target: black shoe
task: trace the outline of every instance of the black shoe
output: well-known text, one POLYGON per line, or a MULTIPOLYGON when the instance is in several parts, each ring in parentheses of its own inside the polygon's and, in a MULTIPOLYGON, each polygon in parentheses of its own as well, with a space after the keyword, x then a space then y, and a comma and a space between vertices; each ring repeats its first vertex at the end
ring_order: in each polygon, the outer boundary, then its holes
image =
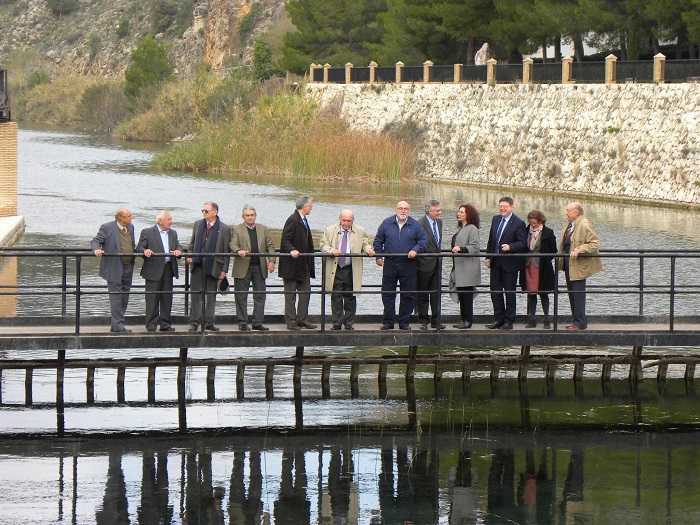
POLYGON ((131 330, 124 327, 119 327, 121 328, 111 328, 110 331, 112 333, 118 333, 125 334, 132 333, 132 331, 131 330))
POLYGON ((254 324, 252 327, 253 330, 260 331, 269 331, 269 328, 261 324, 254 324))
POLYGON ((341 324, 333 324, 332 326, 332 330, 341 330, 342 326, 341 324))
POLYGON ((297 325, 301 328, 311 329, 315 329, 318 327, 314 324, 310 323, 306 321, 301 321, 303 322, 298 322, 297 325))
POLYGON ((248 331, 249 328, 247 324, 245 323, 240 323, 239 326, 239 331, 248 331))
POLYGON ((219 328, 212 324, 210 325, 205 326, 205 330, 215 332, 219 332, 220 330, 219 328))
POLYGON ((422 323, 420 326, 420 330, 423 331, 428 331, 429 327, 428 328, 428 323, 422 323))
POLYGON ((299 331, 300 329, 300 327, 295 323, 287 323, 286 326, 287 330, 295 331, 299 331))
POLYGON ((470 329, 472 327, 472 323, 465 322, 461 322, 463 323, 452 325, 456 328, 462 330, 470 329))
POLYGON ((499 329, 504 326, 504 323, 502 322, 493 322, 495 323, 488 324, 487 323, 486 328, 491 329, 499 329))
POLYGON ((431 326, 433 329, 442 330, 446 329, 447 327, 441 323, 431 323, 431 326))
POLYGON ((389 330, 393 330, 394 329, 394 325, 392 324, 383 324, 381 328, 381 330, 385 331, 389 330))
POLYGON ((195 333, 199 331, 199 324, 197 323, 191 323, 190 327, 188 331, 192 333, 195 333))
POLYGON ((513 328, 513 324, 509 322, 505 322, 501 327, 502 330, 512 330, 513 328))
POLYGON ((350 323, 346 324, 345 325, 345 330, 354 330, 354 328, 352 324, 350 323))
POLYGON ((408 324, 400 324, 399 327, 400 331, 401 330, 407 331, 410 330, 410 325, 408 324))
POLYGON ((171 326, 161 326, 159 330, 162 332, 175 332, 175 328, 174 328, 171 326))

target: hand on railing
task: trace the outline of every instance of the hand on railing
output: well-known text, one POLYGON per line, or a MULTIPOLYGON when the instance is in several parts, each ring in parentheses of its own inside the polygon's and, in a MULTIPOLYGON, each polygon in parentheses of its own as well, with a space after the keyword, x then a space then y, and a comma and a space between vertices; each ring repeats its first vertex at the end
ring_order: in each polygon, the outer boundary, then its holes
POLYGON ((94 250, 94 252, 95 256, 100 257, 105 254, 104 250, 97 248, 99 249, 94 250))

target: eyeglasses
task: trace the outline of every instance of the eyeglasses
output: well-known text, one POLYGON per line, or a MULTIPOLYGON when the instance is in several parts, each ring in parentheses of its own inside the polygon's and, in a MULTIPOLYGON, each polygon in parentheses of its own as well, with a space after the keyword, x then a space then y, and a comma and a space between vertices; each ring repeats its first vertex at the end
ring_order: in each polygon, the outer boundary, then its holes
POLYGON ((201 213, 208 213, 214 210, 212 209, 201 209, 201 213))

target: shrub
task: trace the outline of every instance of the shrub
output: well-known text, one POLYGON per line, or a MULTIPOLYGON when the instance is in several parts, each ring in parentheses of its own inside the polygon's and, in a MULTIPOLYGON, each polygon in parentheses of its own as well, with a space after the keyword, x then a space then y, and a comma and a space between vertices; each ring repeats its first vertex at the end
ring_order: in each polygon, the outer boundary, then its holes
POLYGON ((239 33, 241 41, 245 41, 251 35, 256 24, 262 13, 262 5, 257 2, 251 6, 251 10, 241 19, 239 27, 239 33))
POLYGON ((173 69, 168 58, 166 48, 152 37, 148 36, 142 40, 132 54, 130 62, 125 74, 125 94, 129 100, 132 108, 136 106, 138 99, 145 90, 156 86, 168 78, 172 73, 173 69))
POLYGON ((266 80, 272 77, 275 73, 272 62, 272 52, 270 46, 265 42, 261 40, 256 40, 253 53, 253 71, 254 77, 258 80, 266 80))
POLYGON ((49 74, 42 69, 38 69, 33 71, 27 76, 25 85, 26 89, 30 90, 36 86, 48 83, 50 80, 49 74))
POLYGON ((79 8, 79 0, 47 0, 47 5, 51 12, 56 16, 63 16, 71 13, 75 11, 79 8))
POLYGON ((96 33, 92 33, 88 39, 89 62, 93 62, 99 52, 101 41, 100 37, 96 33))
POLYGON ((170 32, 178 37, 182 35, 186 29, 192 25, 193 15, 193 0, 157 0, 152 4, 151 15, 151 22, 152 32, 156 34, 159 33, 170 32))
POLYGON ((119 38, 122 39, 128 36, 130 32, 130 22, 128 18, 122 18, 119 22, 117 26, 116 33, 119 38))
POLYGON ((82 128, 91 132, 111 133, 115 128, 128 114, 126 98, 123 91, 123 87, 118 83, 113 81, 108 81, 95 84, 85 89, 80 100, 79 113, 82 128))

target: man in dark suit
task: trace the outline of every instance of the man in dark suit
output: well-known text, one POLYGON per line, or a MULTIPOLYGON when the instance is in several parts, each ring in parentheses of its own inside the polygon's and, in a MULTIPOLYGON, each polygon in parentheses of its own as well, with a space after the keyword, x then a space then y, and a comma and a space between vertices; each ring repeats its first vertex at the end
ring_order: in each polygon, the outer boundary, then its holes
POLYGON ((296 200, 296 211, 286 220, 282 233, 280 253, 289 253, 292 257, 280 257, 278 273, 284 282, 285 300, 285 317, 288 330, 298 330, 302 328, 313 329, 317 327, 307 321, 310 296, 310 279, 315 277, 315 260, 311 257, 300 257, 300 253, 310 253, 314 252, 313 238, 307 218, 313 207, 313 200, 308 196, 303 196, 296 200), (295 303, 298 294, 298 303, 295 309, 295 303))
POLYGON ((145 280, 146 300, 146 329, 150 332, 154 332, 159 324, 161 331, 167 332, 174 331, 171 321, 173 278, 179 278, 177 258, 182 255, 182 247, 179 243, 177 233, 171 228, 173 220, 171 213, 165 209, 156 216, 156 225, 142 230, 136 251, 143 253, 144 259, 141 275, 145 280))
MULTIPOLYGON (((523 261, 521 257, 487 257, 486 263, 490 268, 490 286, 495 318, 494 322, 486 326, 491 329, 501 328, 507 330, 512 329, 516 316, 516 288, 517 280, 523 261)), ((499 214, 493 217, 487 246, 487 254, 514 254, 527 252, 527 236, 525 223, 513 213, 513 199, 509 197, 502 197, 499 201, 499 214)))
MULTIPOLYGON (((213 331, 220 331, 214 324, 215 316, 216 299, 219 283, 227 275, 229 264, 229 257, 192 256, 187 258, 187 262, 191 269, 191 293, 190 332, 196 332, 200 324, 204 324, 206 330, 213 331), (202 319, 202 289, 206 290, 204 319, 202 319)), ((218 216, 219 207, 215 202, 205 202, 201 210, 203 218, 194 223, 188 252, 193 253, 222 253, 227 252, 230 239, 230 231, 228 226, 222 222, 218 216)))
MULTIPOLYGON (((441 286, 442 260, 438 257, 418 257, 417 262, 417 285, 416 310, 422 330, 428 330, 428 322, 434 328, 446 328, 440 322, 441 296, 439 292, 441 286), (431 317, 428 316, 428 308, 430 304, 431 317)), ((427 243, 424 253, 440 253, 441 247, 443 222, 441 218, 442 212, 439 201, 430 199, 425 208, 425 215, 418 220, 426 235, 427 243)))
POLYGON ((90 246, 96 256, 101 257, 100 262, 99 275, 106 280, 109 293, 111 316, 111 332, 120 333, 130 332, 125 326, 125 313, 127 308, 134 267, 135 236, 132 221, 133 215, 127 208, 120 208, 115 215, 115 220, 102 225, 96 235, 91 241, 90 246), (125 255, 104 257, 103 255, 117 254, 118 252, 125 255))

